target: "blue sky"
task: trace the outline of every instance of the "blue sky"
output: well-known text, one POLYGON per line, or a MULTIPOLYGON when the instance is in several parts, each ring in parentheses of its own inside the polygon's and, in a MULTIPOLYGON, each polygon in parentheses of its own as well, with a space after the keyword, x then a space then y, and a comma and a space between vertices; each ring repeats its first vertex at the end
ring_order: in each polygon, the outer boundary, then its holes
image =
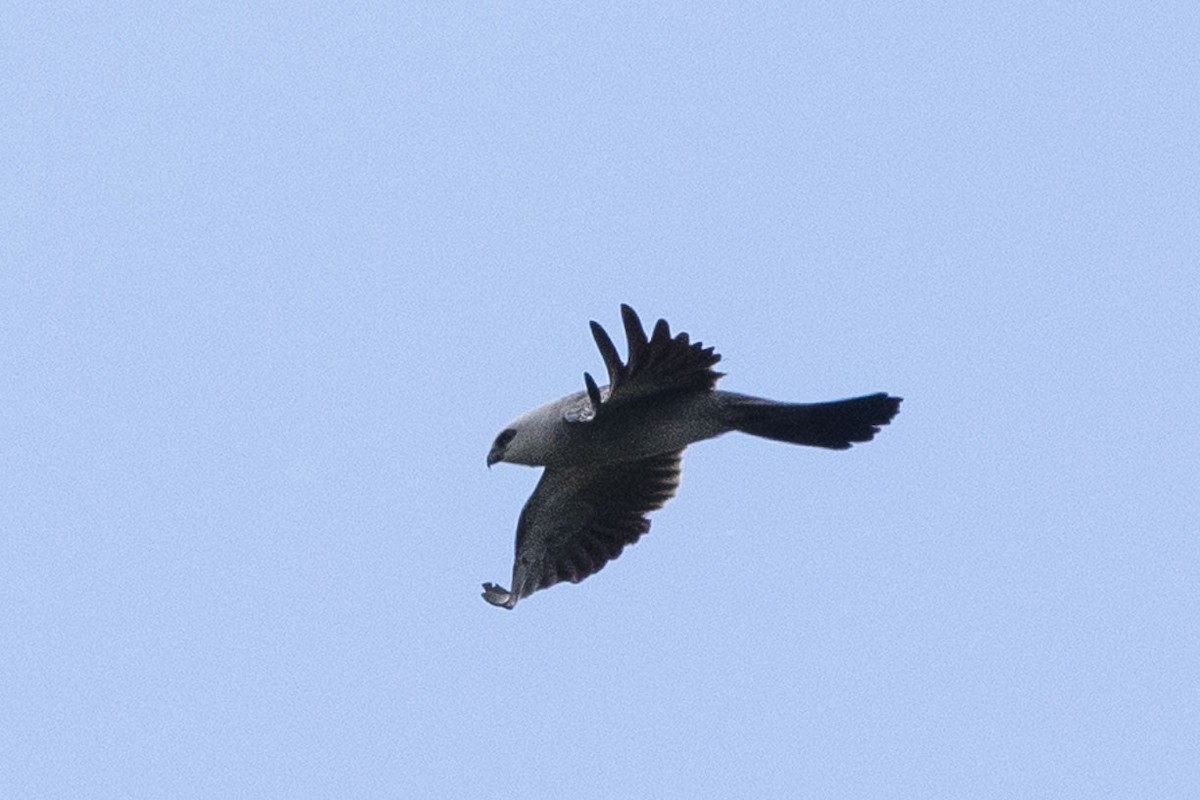
POLYGON ((1180 796, 1200 782, 1200 590, 1200 465, 1195 405, 1200 388, 1200 75, 1195 4, 924 4, 362 4, 342 6, 213 3, 11 7, 0 24, 0 212, 0 795, 7 797, 1015 797, 1180 796), (653 531, 595 578, 536 594, 508 614, 479 599, 481 581, 508 582, 516 520, 538 472, 483 461, 495 432, 526 408, 582 387, 582 371, 602 371, 586 321, 618 328, 621 301, 718 347, 728 388, 788 400, 822 400, 884 390, 906 397, 901 416, 873 443, 836 454, 730 435, 687 451, 680 495, 653 518, 653 531))

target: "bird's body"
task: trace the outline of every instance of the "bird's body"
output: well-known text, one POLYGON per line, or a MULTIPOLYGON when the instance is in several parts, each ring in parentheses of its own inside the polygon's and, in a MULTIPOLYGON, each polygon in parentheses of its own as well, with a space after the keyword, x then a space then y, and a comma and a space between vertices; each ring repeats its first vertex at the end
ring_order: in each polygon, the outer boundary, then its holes
POLYGON ((501 461, 546 468, 518 523, 512 591, 484 583, 484 599, 511 609, 520 598, 565 579, 577 582, 600 569, 650 528, 645 515, 663 505, 676 492, 681 454, 688 445, 735 430, 770 439, 833 449, 846 449, 854 442, 868 442, 897 413, 900 399, 882 393, 827 403, 805 404, 785 403, 714 389, 721 374, 711 369, 721 357, 682 333, 672 338, 666 321, 660 319, 648 339, 634 310, 622 305, 622 316, 629 347, 628 360, 622 364, 606 331, 594 321, 591 329, 608 371, 610 384, 602 388, 585 372, 585 389, 534 409, 517 418, 498 435, 488 455, 488 466, 501 461))
MULTIPOLYGON (((714 437, 729 430, 721 403, 723 392, 689 392, 639 403, 622 414, 594 416, 587 392, 577 392, 534 409, 515 420, 508 428, 538 433, 528 439, 531 446, 505 453, 504 461, 529 466, 563 467, 584 465, 593 466, 636 459, 681 449, 700 440, 714 437), (686 426, 678 423, 686 419, 686 426)), ((609 386, 600 389, 602 397, 608 398, 609 386)))

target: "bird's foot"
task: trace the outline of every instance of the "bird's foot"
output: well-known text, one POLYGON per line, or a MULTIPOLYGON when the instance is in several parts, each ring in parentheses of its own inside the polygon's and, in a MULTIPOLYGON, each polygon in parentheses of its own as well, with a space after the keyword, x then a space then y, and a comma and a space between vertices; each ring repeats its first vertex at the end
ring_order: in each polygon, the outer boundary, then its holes
POLYGON ((493 583, 484 583, 482 596, 485 600, 493 605, 505 608, 510 610, 515 606, 517 599, 515 595, 507 590, 493 583))

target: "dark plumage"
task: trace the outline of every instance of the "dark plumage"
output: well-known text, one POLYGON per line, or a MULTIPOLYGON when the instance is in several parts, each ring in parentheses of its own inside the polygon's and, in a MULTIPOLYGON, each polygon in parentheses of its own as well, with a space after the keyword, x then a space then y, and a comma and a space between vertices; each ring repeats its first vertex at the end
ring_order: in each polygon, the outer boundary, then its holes
POLYGON ((681 333, 673 337, 665 320, 659 320, 648 338, 637 315, 628 305, 621 305, 622 319, 628 344, 628 358, 622 362, 608 333, 594 320, 590 327, 608 374, 609 384, 600 388, 590 374, 584 373, 585 390, 532 410, 511 423, 497 437, 488 455, 488 466, 501 461, 547 467, 519 518, 511 591, 485 582, 483 596, 490 603, 512 609, 520 598, 565 579, 577 583, 601 568, 650 529, 647 513, 662 507, 678 489, 682 451, 690 444, 734 430, 781 441, 831 449, 846 449, 853 443, 870 441, 897 413, 901 399, 881 393, 838 401, 810 404, 784 403, 715 389, 722 374, 712 369, 721 356, 681 333))

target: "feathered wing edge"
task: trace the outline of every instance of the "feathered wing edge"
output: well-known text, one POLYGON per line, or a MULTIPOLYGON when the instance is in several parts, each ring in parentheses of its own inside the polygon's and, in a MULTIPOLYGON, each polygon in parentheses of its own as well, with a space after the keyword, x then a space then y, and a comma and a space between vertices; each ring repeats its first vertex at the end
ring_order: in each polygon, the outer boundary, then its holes
POLYGON ((483 598, 492 604, 510 609, 522 598, 564 580, 577 583, 598 571, 651 529, 646 515, 664 505, 675 493, 679 485, 682 450, 640 460, 594 468, 547 468, 520 515, 517 528, 511 591, 490 583, 483 584, 483 598))
POLYGON ((623 363, 611 338, 605 329, 595 321, 590 322, 591 330, 608 374, 610 390, 607 401, 603 401, 599 387, 589 373, 584 374, 585 387, 595 413, 600 413, 603 404, 620 402, 661 392, 684 390, 711 390, 724 374, 711 369, 722 357, 711 347, 704 347, 701 342, 692 343, 687 333, 682 332, 673 337, 666 319, 658 319, 649 338, 636 312, 627 303, 620 306, 628 347, 627 360, 623 363))

